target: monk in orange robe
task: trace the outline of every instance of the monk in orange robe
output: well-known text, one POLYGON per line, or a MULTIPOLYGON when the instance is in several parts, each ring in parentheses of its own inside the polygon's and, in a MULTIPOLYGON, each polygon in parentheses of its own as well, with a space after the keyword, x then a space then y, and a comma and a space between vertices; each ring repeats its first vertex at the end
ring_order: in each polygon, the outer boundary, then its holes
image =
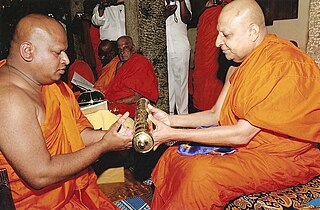
POLYGON ((320 82, 320 70, 315 61, 291 43, 267 32, 262 10, 254 0, 235 0, 224 7, 219 17, 217 29, 219 33, 216 43, 225 54, 227 59, 242 63, 239 67, 230 67, 225 84, 216 104, 212 109, 188 115, 170 115, 152 106, 149 106, 152 116, 148 116, 157 126, 153 133, 156 148, 159 144, 173 140, 180 142, 196 142, 198 146, 187 145, 183 144, 169 148, 160 159, 152 174, 155 190, 152 203, 152 209, 223 209, 227 202, 245 194, 264 191, 272 191, 301 183, 305 183, 320 174, 320 150, 316 147, 320 140, 320 107, 319 102, 320 82), (232 147, 237 150, 231 154, 218 155, 206 152, 213 146, 227 146, 232 147), (211 125, 215 127, 196 129, 195 128, 211 125), (199 149, 196 152, 187 148, 199 149), (200 150, 206 146, 206 150, 200 150))
POLYGON ((117 106, 118 112, 122 114, 128 111, 130 117, 134 117, 135 113, 136 106, 136 102, 139 98, 144 97, 148 99, 152 102, 156 102, 159 96, 158 86, 158 82, 156 77, 154 71, 152 64, 147 58, 135 52, 134 44, 133 43, 131 37, 126 36, 122 36, 117 40, 119 51, 119 55, 120 59, 123 63, 119 69, 116 75, 109 85, 101 91, 105 94, 105 98, 109 101, 114 102, 113 105, 117 106))
POLYGON ((0 134, 0 165, 7 169, 12 194, 16 209, 118 209, 100 190, 96 182, 97 178, 90 165, 104 153, 110 151, 123 150, 131 147, 132 131, 122 124, 129 114, 125 115, 107 131, 96 131, 82 113, 76 100, 70 88, 64 83, 60 79, 69 63, 69 59, 65 52, 67 48, 67 40, 64 28, 59 22, 47 16, 36 14, 30 14, 21 19, 18 23, 11 44, 10 52, 5 65, 0 68, 0 87, 2 91, 0 96, 3 100, 0 105, 0 126, 4 129, 0 134))
POLYGON ((96 82, 94 83, 94 87, 100 90, 101 90, 105 87, 108 86, 111 81, 112 81, 116 74, 117 68, 117 66, 120 60, 118 56, 116 56, 106 65, 102 68, 102 72, 103 72, 96 82))
POLYGON ((101 62, 103 66, 102 69, 102 73, 101 75, 96 82, 95 81, 94 87, 100 90, 102 90, 107 86, 108 86, 112 79, 115 77, 117 69, 118 64, 120 60, 118 56, 116 44, 111 41, 107 40, 102 40, 99 46, 99 57, 101 62))
POLYGON ((206 8, 207 7, 200 17, 197 27, 197 33, 195 49, 195 66, 193 74, 193 104, 197 109, 202 110, 208 110, 215 104, 218 97, 222 89, 223 85, 222 81, 218 79, 217 74, 219 67, 218 61, 220 49, 216 47, 212 40, 216 40, 218 33, 215 29, 217 26, 218 17, 221 11, 222 7, 218 5, 212 5, 210 1, 206 4, 206 8))

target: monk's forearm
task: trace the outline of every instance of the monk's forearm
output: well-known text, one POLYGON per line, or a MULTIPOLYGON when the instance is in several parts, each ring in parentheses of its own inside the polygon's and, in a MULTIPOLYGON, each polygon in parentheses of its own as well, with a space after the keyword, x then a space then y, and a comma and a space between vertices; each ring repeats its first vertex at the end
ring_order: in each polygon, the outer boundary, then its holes
POLYGON ((105 135, 106 131, 100 130, 94 130, 90 128, 88 128, 84 129, 81 133, 81 136, 85 145, 87 146, 92 144, 93 143, 100 141, 104 135, 105 135))
POLYGON ((241 145, 247 143, 246 141, 242 141, 243 139, 239 133, 234 131, 233 126, 219 126, 217 127, 198 129, 176 129, 174 133, 173 131, 171 138, 170 136, 170 139, 175 139, 179 141, 194 142, 207 145, 228 146, 241 145))
POLYGON ((170 126, 173 127, 195 128, 200 126, 204 126, 217 125, 218 123, 217 117, 215 117, 215 115, 211 110, 207 110, 205 111, 199 112, 191 114, 185 115, 171 115, 169 116, 170 126))
POLYGON ((50 159, 39 161, 37 165, 33 166, 33 174, 28 174, 30 175, 24 177, 24 179, 32 188, 36 189, 40 189, 58 182, 69 178, 90 166, 93 162, 97 160, 105 151, 105 146, 101 144, 103 142, 99 142, 86 147, 83 149, 72 153, 54 156, 53 155, 50 159))

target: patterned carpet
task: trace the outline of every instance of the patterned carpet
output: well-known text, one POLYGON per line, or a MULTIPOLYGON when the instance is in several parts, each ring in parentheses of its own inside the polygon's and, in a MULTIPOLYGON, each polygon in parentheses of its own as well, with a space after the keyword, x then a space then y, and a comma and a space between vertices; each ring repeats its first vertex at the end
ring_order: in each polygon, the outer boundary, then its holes
POLYGON ((152 192, 142 196, 138 196, 115 202, 114 202, 116 206, 117 206, 121 209, 119 210, 150 210, 151 203, 152 197, 152 192))

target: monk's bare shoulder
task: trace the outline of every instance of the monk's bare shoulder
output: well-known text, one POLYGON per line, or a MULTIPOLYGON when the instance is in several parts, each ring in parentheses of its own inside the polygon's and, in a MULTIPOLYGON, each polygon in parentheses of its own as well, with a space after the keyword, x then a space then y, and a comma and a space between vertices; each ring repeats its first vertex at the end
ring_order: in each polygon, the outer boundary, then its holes
POLYGON ((0 95, 0 126, 5 124, 8 126, 15 123, 14 121, 18 120, 29 121, 29 119, 37 119, 38 117, 40 105, 38 101, 41 96, 34 94, 30 93, 27 89, 23 88, 17 84, 15 79, 11 77, 6 74, 0 74, 0 90, 1 88, 0 95))

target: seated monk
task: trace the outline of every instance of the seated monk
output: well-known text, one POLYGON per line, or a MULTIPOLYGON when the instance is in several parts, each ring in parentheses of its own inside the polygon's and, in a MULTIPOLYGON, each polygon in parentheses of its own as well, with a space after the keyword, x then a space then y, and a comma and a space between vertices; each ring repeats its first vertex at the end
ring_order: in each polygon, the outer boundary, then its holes
POLYGON ((306 183, 320 174, 320 150, 316 147, 320 140, 320 106, 319 102, 320 84, 320 69, 311 57, 288 41, 267 32, 263 13, 256 0, 234 0, 223 8, 218 19, 216 46, 221 48, 227 59, 241 63, 238 68, 234 67, 230 68, 222 91, 215 105, 209 110, 187 115, 170 115, 150 105, 150 118, 157 127, 152 133, 156 148, 159 144, 174 140, 178 141, 176 146, 169 147, 159 160, 152 174, 152 178, 155 188, 151 209, 223 209, 227 202, 243 195, 264 191, 270 191, 306 183), (216 151, 217 146, 229 146, 220 148, 220 153, 216 151), (229 147, 234 148, 226 153, 229 147))
POLYGON ((97 185, 97 178, 90 166, 95 161, 103 154, 107 152, 127 149, 131 147, 132 129, 127 128, 123 123, 128 117, 128 113, 124 114, 108 131, 95 130, 80 110, 79 106, 70 88, 60 80, 70 62, 65 52, 67 48, 67 37, 63 26, 56 20, 47 16, 36 14, 29 14, 21 19, 18 23, 11 42, 9 54, 6 63, 0 69, 0 95, 1 99, 0 108, 0 125, 3 129, 0 133, 0 165, 7 169, 12 194, 16 210, 27 209, 118 209, 104 194, 97 185))
POLYGON ((98 89, 99 90, 103 90, 104 86, 105 88, 115 76, 117 68, 117 66, 120 60, 118 56, 118 50, 115 43, 108 40, 102 40, 100 44, 99 45, 98 51, 100 60, 102 64, 102 74, 94 84, 94 87, 98 89))
POLYGON ((119 56, 120 60, 123 64, 121 66, 118 70, 116 75, 109 85, 103 88, 102 91, 105 95, 105 98, 109 101, 114 103, 108 103, 109 109, 114 109, 110 106, 116 106, 120 115, 128 111, 130 117, 134 117, 135 113, 136 105, 135 103, 142 97, 148 98, 151 102, 156 102, 159 95, 157 78, 156 78, 152 64, 147 58, 140 54, 136 53, 135 47, 131 37, 127 36, 121 36, 117 41, 119 52, 119 56))

